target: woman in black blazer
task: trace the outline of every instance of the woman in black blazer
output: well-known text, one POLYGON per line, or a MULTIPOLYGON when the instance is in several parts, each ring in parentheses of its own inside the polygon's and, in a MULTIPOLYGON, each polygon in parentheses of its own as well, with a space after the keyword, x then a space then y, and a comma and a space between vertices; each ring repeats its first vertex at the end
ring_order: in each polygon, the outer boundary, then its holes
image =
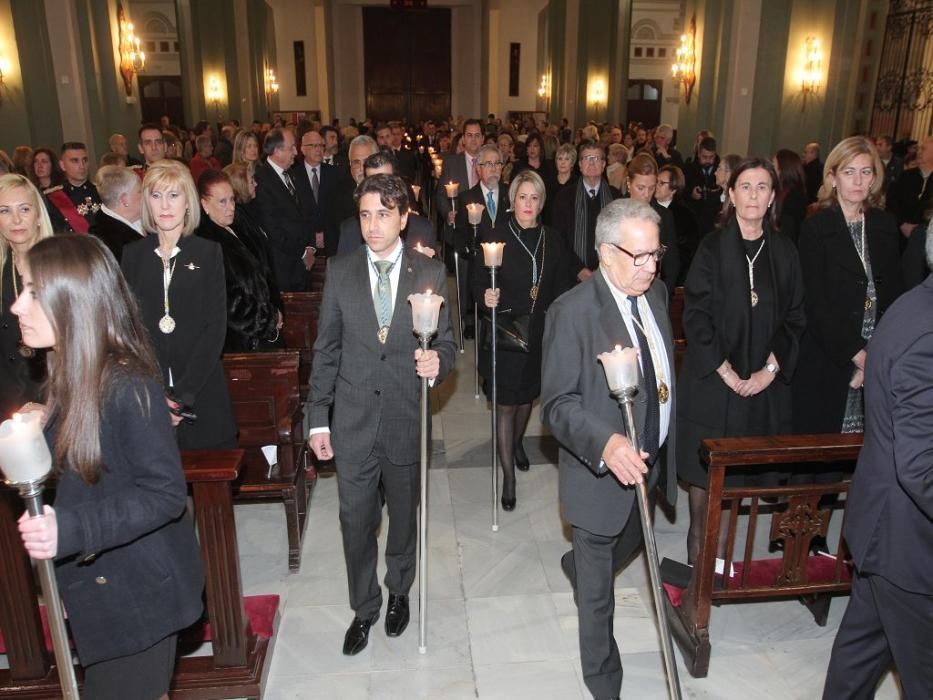
POLYGON ((179 446, 183 449, 235 448, 237 431, 223 369, 222 355, 226 332, 226 293, 222 251, 217 243, 191 235, 200 222, 200 209, 196 190, 189 171, 181 164, 166 159, 151 166, 144 177, 142 219, 145 230, 152 232, 147 238, 124 248, 122 264, 124 274, 139 303, 145 326, 151 337, 169 395, 169 405, 179 423, 182 413, 194 412, 196 418, 180 422, 177 432, 179 446))
POLYGON ((882 315, 903 290, 898 244, 899 234, 895 218, 881 208, 883 169, 876 149, 869 139, 853 137, 840 142, 828 156, 825 166, 826 178, 819 192, 819 210, 803 222, 798 243, 806 295, 807 328, 801 343, 801 361, 794 383, 794 428, 797 433, 861 432, 863 428, 862 382, 866 355, 865 347, 882 315))
POLYGON ((796 152, 788 149, 779 149, 774 158, 774 164, 780 178, 782 195, 779 208, 779 222, 781 231, 796 244, 799 238, 800 227, 806 216, 808 201, 807 202, 805 175, 800 157, 796 152))
MULTIPOLYGON (((727 189, 731 210, 724 226, 703 237, 685 282, 684 328, 688 346, 678 381, 679 397, 677 415, 677 475, 689 484, 690 524, 688 535, 688 560, 692 564, 697 558, 705 525, 708 471, 697 455, 701 440, 711 438, 782 434, 791 431, 791 380, 798 365, 799 339, 804 327, 803 283, 797 251, 792 242, 775 229, 774 201, 781 191, 772 163, 761 159, 746 159, 732 172, 727 189)), ((776 481, 774 474, 755 479, 755 483, 776 481)), ((736 485, 750 482, 751 477, 738 477, 736 485)), ((723 556, 725 540, 720 537, 719 556, 723 556)))
POLYGON ((279 339, 282 317, 281 309, 276 306, 270 286, 268 271, 251 251, 246 232, 237 229, 235 221, 236 201, 230 178, 225 173, 215 170, 206 170, 197 182, 202 212, 197 234, 220 245, 223 252, 227 305, 227 329, 223 352, 250 352, 276 349, 281 346, 279 339))
POLYGON ((21 517, 19 529, 30 557, 56 560, 56 574, 80 661, 85 668, 83 698, 166 698, 174 666, 177 632, 195 622, 202 614, 203 569, 193 524, 186 508, 186 486, 157 364, 135 303, 115 261, 98 238, 66 235, 43 240, 30 249, 24 281, 29 287, 14 304, 27 346, 57 350, 49 355, 48 411, 45 430, 58 476, 54 508, 45 505, 45 518, 21 517))

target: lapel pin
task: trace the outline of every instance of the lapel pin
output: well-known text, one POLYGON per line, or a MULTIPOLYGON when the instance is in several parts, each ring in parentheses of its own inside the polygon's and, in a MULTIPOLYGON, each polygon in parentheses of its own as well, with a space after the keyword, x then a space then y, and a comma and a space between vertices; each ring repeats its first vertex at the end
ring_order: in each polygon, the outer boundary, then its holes
POLYGON ((193 271, 200 268, 192 262, 190 262, 184 267, 186 267, 191 271, 193 271))

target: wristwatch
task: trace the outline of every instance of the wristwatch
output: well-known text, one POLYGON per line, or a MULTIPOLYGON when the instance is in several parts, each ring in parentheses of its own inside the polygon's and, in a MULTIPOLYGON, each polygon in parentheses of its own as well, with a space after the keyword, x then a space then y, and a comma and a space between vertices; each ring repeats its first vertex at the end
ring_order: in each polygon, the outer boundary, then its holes
POLYGON ((767 371, 772 374, 776 374, 778 368, 776 364, 771 362, 769 362, 766 366, 767 371))

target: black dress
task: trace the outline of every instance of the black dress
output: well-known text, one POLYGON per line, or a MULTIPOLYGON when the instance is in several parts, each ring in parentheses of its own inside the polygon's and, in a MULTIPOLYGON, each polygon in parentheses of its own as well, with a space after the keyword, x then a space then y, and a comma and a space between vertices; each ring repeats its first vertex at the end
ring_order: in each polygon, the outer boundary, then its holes
MULTIPOLYGON (((563 237, 555 230, 545 226, 522 229, 512 215, 500 218, 492 232, 481 237, 481 242, 505 241, 502 265, 497 271, 497 286, 500 290, 500 301, 497 311, 498 317, 530 315, 530 351, 526 353, 503 350, 497 346, 497 403, 504 405, 528 404, 540 395, 542 342, 546 312, 552 302, 572 285, 571 253, 566 247, 563 237), (534 254, 539 275, 537 299, 533 300, 530 295, 534 270, 531 254, 534 254)), ((472 292, 480 305, 480 312, 488 311, 483 303, 485 292, 490 286, 489 269, 483 266, 480 251, 471 269, 472 292)), ((479 367, 487 397, 491 397, 491 359, 489 350, 480 352, 479 367)), ((482 347, 488 347, 488 324, 484 324, 482 347)))
MULTIPOLYGON (((10 310, 16 298, 16 293, 22 291, 22 279, 15 271, 11 255, 8 250, 0 275, 0 348, 0 420, 8 418, 24 404, 28 402, 41 400, 41 387, 46 375, 45 353, 42 349, 33 351, 29 357, 24 356, 18 319, 10 310), (14 273, 16 277, 14 286, 14 273)), ((30 350, 25 348, 24 352, 30 355, 30 350)))
MULTIPOLYGON (((679 396, 677 418, 677 475, 689 484, 706 488, 709 472, 697 456, 700 442, 708 438, 788 434, 792 428, 790 380, 796 368, 800 336, 804 327, 803 288, 799 262, 794 244, 780 233, 767 230, 758 240, 746 241, 741 236, 735 221, 703 238, 685 282, 684 324, 688 348, 678 382, 679 396), (764 367, 773 351, 780 369, 768 389, 755 396, 742 398, 726 386, 716 371, 726 358, 742 380, 764 367), (758 302, 752 306, 747 257, 754 260, 754 287, 758 302)), ((730 479, 730 484, 749 482, 739 476, 730 479)))

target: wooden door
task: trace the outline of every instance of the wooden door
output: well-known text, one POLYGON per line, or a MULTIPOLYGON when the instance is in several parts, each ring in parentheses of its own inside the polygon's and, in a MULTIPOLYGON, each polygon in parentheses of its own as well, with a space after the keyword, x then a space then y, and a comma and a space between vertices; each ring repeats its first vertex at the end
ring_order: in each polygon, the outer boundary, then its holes
POLYGON ((660 125, 663 82, 659 80, 630 80, 627 95, 627 121, 641 122, 647 129, 660 125))
POLYGON ((399 119, 411 122, 429 118, 437 120, 447 118, 451 108, 451 56, 450 51, 451 29, 450 8, 437 8, 414 10, 404 10, 381 7, 363 7, 364 40, 364 68, 366 96, 366 115, 376 121, 399 119))
POLYGON ((168 115, 172 124, 180 125, 184 124, 184 110, 182 94, 181 76, 144 76, 138 75, 142 121, 158 124, 162 115, 168 115))

